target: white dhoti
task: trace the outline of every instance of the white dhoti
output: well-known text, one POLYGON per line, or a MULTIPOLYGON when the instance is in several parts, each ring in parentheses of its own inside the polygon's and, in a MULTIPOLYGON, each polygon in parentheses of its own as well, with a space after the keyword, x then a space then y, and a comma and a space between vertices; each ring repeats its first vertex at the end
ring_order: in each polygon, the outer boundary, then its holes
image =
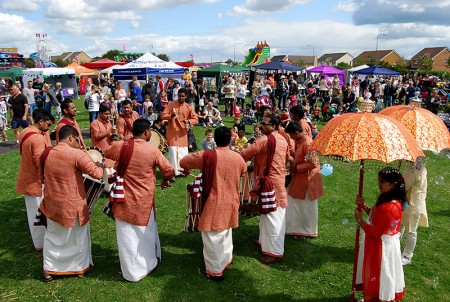
POLYGON ((260 232, 259 237, 259 241, 261 245, 261 249, 263 254, 275 257, 283 257, 284 253, 285 223, 285 217, 286 207, 278 207, 276 211, 268 214, 264 214, 260 216, 260 221, 259 226, 260 232))
POLYGON ((75 226, 71 228, 66 228, 48 218, 47 219, 47 229, 44 240, 43 253, 43 271, 52 275, 74 275, 83 274, 89 270, 93 265, 91 251, 90 229, 89 222, 85 226, 80 226, 78 216, 75 226))
POLYGON ((310 194, 306 193, 305 199, 297 199, 292 197, 288 195, 288 205, 286 211, 286 235, 293 235, 309 237, 318 237, 318 203, 317 199, 312 201, 309 199, 309 195, 310 194))
POLYGON ((203 250, 204 259, 207 273, 212 276, 221 276, 226 268, 232 261, 233 244, 232 239, 232 228, 226 230, 218 232, 202 232, 203 250))
POLYGON ((175 175, 177 175, 177 176, 181 174, 179 170, 183 169, 179 165, 181 159, 185 156, 188 155, 188 147, 169 146, 168 149, 169 153, 169 157, 168 160, 175 170, 175 175))
POLYGON ((28 223, 32 240, 36 250, 42 250, 43 246, 46 229, 44 226, 34 226, 34 223, 38 209, 42 200, 42 196, 32 196, 24 195, 27 213, 28 223))
POLYGON ((116 218, 116 230, 119 256, 122 274, 125 279, 132 282, 136 282, 142 279, 155 269, 161 258, 161 251, 159 238, 153 210, 152 209, 147 226, 139 226, 127 223, 116 218))

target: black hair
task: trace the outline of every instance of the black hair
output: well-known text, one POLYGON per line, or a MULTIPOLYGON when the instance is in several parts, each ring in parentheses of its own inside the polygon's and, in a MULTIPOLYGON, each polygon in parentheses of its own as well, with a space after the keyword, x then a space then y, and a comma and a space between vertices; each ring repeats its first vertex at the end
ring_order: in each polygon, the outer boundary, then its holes
POLYGON ((67 138, 72 135, 72 136, 79 137, 79 134, 77 129, 70 125, 65 125, 59 130, 58 134, 59 140, 62 140, 67 138))
POLYGON ((133 103, 132 102, 130 99, 126 99, 122 101, 122 106, 127 105, 131 105, 131 107, 133 103))
POLYGON ((295 106, 291 108, 290 108, 289 112, 292 114, 296 115, 301 119, 303 118, 305 114, 302 108, 300 107, 302 106, 295 106))
POLYGON ((293 133, 298 132, 302 133, 303 132, 303 128, 302 128, 301 124, 295 121, 291 121, 287 126, 286 125, 285 132, 289 134, 295 134, 293 133))
POLYGON ((145 131, 151 129, 151 122, 146 119, 140 118, 136 120, 135 120, 133 124, 133 136, 137 137, 142 135, 145 131))
POLYGON ((32 114, 33 119, 35 123, 39 122, 41 120, 47 121, 49 120, 53 122, 55 121, 55 119, 53 115, 47 111, 43 109, 35 109, 32 114))
POLYGON ((210 129, 207 129, 205 132, 205 136, 210 133, 212 134, 214 132, 210 129))
POLYGON ((187 95, 187 89, 185 88, 181 88, 178 90, 178 94, 183 93, 186 95, 187 95))
POLYGON ((104 102, 100 104, 99 108, 99 112, 102 113, 106 112, 107 111, 111 111, 111 105, 108 103, 104 103, 104 102))
POLYGON ((68 100, 64 100, 61 104, 61 110, 64 114, 64 110, 68 110, 70 102, 71 103, 72 103, 74 102, 70 99, 66 99, 68 100))
POLYGON ((272 113, 273 114, 268 114, 263 117, 268 117, 270 118, 270 122, 274 127, 277 131, 278 129, 278 128, 281 122, 281 120, 280 116, 272 113))
POLYGON ((216 128, 214 132, 214 140, 216 141, 216 145, 219 147, 223 147, 228 146, 231 140, 231 132, 230 128, 223 126, 222 127, 216 128))
POLYGON ((385 193, 381 193, 377 200, 376 205, 379 206, 380 204, 396 200, 403 204, 407 204, 408 200, 406 195, 405 182, 403 177, 399 170, 391 167, 387 167, 379 171, 378 175, 382 180, 394 185, 394 188, 389 191, 385 193))

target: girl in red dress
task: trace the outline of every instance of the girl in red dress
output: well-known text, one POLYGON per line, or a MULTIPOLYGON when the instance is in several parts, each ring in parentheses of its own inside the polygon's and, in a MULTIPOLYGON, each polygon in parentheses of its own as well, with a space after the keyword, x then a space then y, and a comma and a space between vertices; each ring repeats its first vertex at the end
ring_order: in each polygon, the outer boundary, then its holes
POLYGON ((387 301, 402 300, 405 290, 405 286, 403 270, 401 260, 400 237, 400 226, 402 214, 402 208, 407 205, 407 201, 404 181, 403 177, 397 169, 389 168, 385 168, 378 173, 378 182, 380 194, 375 204, 372 208, 365 204, 363 198, 358 198, 357 203, 362 207, 355 210, 355 218, 364 231, 361 242, 358 260, 357 274, 356 279, 357 289, 362 289, 365 302, 377 301, 387 301), (369 215, 366 221, 362 221, 362 209, 369 215))

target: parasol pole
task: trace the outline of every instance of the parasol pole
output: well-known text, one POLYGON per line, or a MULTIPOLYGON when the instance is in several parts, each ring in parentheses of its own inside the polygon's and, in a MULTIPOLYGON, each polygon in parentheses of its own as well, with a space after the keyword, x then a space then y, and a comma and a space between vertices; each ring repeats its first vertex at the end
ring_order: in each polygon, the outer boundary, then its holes
MULTIPOLYGON (((353 272, 352 279, 352 289, 350 297, 350 301, 353 302, 355 301, 356 283, 357 264, 358 260, 359 249, 360 227, 360 226, 357 222, 356 225, 355 243, 354 254, 353 272)), ((364 160, 360 160, 360 171, 359 184, 358 193, 357 197, 362 197, 363 195, 364 171, 364 160)), ((358 210, 361 210, 361 205, 358 205, 358 210)))

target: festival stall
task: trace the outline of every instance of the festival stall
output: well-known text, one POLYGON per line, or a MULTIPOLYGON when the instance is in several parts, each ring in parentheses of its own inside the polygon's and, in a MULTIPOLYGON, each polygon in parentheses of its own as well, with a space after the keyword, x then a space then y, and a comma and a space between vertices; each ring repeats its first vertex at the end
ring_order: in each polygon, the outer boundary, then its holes
POLYGON ((223 77, 228 75, 235 76, 239 77, 248 76, 250 69, 249 67, 237 66, 232 66, 224 64, 217 64, 197 71, 198 78, 203 78, 205 85, 206 90, 209 91, 217 92, 221 90, 223 77))
POLYGON ((69 97, 78 98, 78 93, 77 89, 76 77, 74 69, 68 68, 32 68, 30 69, 23 70, 23 83, 27 83, 28 81, 32 81, 36 78, 40 78, 41 82, 45 82, 51 84, 53 88, 57 82, 61 82, 63 89, 63 97, 69 97))
POLYGON ((116 65, 100 70, 99 73, 102 74, 106 74, 108 78, 112 76, 113 72, 114 67, 115 68, 119 68, 123 65, 116 65))
POLYGON ((400 75, 400 73, 394 70, 389 69, 379 66, 374 66, 370 67, 358 70, 358 72, 357 73, 361 75, 384 75, 391 76, 389 75, 398 76, 400 75))
POLYGON ((65 67, 65 68, 69 68, 74 69, 75 72, 77 76, 94 76, 98 75, 98 71, 97 70, 93 70, 82 66, 75 62, 72 62, 72 63, 65 67))
POLYGON ((309 74, 313 73, 315 74, 319 74, 320 76, 324 76, 325 80, 329 83, 329 78, 332 78, 337 75, 339 79, 339 83, 342 88, 345 84, 346 73, 345 70, 343 70, 330 66, 326 65, 322 65, 310 69, 306 71, 309 74))
POLYGON ((1 69, 0 72, 0 78, 11 78, 13 81, 14 82, 19 79, 23 74, 23 72, 22 68, 14 67, 15 68, 5 69, 1 69))
POLYGON ((97 61, 81 64, 84 67, 90 69, 102 70, 103 69, 112 67, 117 65, 121 66, 126 64, 126 62, 119 62, 111 60, 107 58, 104 58, 97 61))
POLYGON ((137 76, 138 80, 143 81, 147 81, 150 75, 160 75, 163 79, 169 77, 169 76, 182 78, 181 77, 184 72, 184 68, 178 65, 171 61, 167 62, 147 52, 142 56, 135 60, 122 66, 113 69, 114 80, 122 81, 131 80, 133 76, 137 76))
POLYGON ((297 75, 301 74, 304 69, 303 67, 290 63, 282 61, 273 61, 271 62, 266 63, 259 65, 253 66, 251 67, 251 71, 259 74, 265 74, 269 73, 274 74, 297 74, 297 75))

